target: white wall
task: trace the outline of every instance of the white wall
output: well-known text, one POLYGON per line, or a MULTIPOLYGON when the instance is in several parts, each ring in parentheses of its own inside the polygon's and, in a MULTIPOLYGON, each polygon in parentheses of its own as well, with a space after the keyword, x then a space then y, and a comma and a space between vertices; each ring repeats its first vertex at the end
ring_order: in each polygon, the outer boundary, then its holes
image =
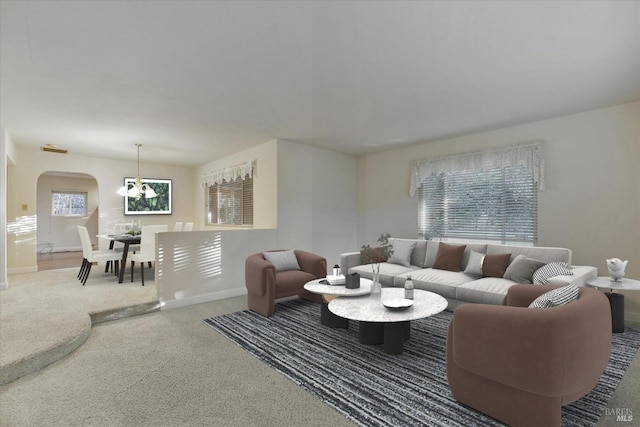
POLYGON ((278 140, 278 243, 280 248, 291 248, 307 250, 324 256, 331 266, 338 262, 339 253, 356 249, 357 239, 357 161, 354 156, 282 140, 278 140))
MULTIPOLYGON (((359 218, 358 237, 360 242, 372 242, 383 232, 388 232, 397 237, 417 237, 417 197, 409 198, 409 165, 411 161, 437 156, 462 153, 534 140, 545 140, 546 160, 546 191, 539 193, 538 222, 539 246, 558 246, 572 248, 574 265, 592 265, 598 267, 599 275, 607 275, 605 258, 616 257, 629 260, 626 276, 640 281, 640 102, 626 104, 457 138, 431 142, 362 157, 358 161, 359 168, 358 185, 360 200, 358 206, 359 218)), ((626 309, 628 320, 640 323, 640 292, 627 292, 626 297, 626 309)))
POLYGON ((8 289, 7 246, 7 203, 8 181, 8 169, 10 165, 15 165, 15 146, 6 128, 0 127, 0 291, 8 289))
POLYGON ((97 236, 99 230, 99 205, 98 184, 94 178, 79 174, 75 177, 43 174, 39 178, 37 184, 37 246, 39 250, 50 244, 54 252, 61 251, 81 251, 82 247, 76 226, 87 226, 93 245, 99 244, 97 236), (87 192, 87 215, 80 217, 55 217, 51 215, 52 207, 52 193, 55 190, 83 192, 87 192))
MULTIPOLYGON (((173 215, 150 215, 124 216, 124 199, 115 192, 123 185, 124 177, 135 176, 137 168, 136 159, 132 155, 132 161, 122 161, 68 154, 47 153, 36 149, 16 147, 17 157, 16 166, 9 169, 8 177, 7 218, 8 235, 7 240, 7 264, 9 273, 36 271, 37 267, 36 251, 37 233, 37 182, 40 175, 48 171, 56 171, 86 174, 94 177, 98 183, 99 212, 98 227, 100 233, 110 233, 115 223, 128 221, 132 218, 140 219, 142 224, 166 224, 171 225, 176 221, 191 221, 194 216, 193 208, 194 182, 194 168, 151 164, 140 162, 141 177, 162 178, 172 179, 173 197, 173 215)), ((107 248, 108 242, 100 241, 101 248, 107 248)))
MULTIPOLYGON (((356 157, 281 140, 274 140, 254 148, 200 167, 197 174, 233 166, 246 161, 257 160, 257 173, 254 177, 254 201, 258 196, 264 200, 259 209, 254 205, 254 220, 262 226, 243 230, 218 227, 205 227, 206 231, 190 233, 161 233, 158 237, 163 254, 155 275, 163 308, 172 308, 246 293, 244 278, 244 262, 249 255, 271 249, 302 249, 324 256, 330 264, 336 262, 340 253, 356 247, 356 192, 357 186, 356 157)), ((199 191, 196 199, 198 205, 194 209, 204 215, 204 191, 199 191)))

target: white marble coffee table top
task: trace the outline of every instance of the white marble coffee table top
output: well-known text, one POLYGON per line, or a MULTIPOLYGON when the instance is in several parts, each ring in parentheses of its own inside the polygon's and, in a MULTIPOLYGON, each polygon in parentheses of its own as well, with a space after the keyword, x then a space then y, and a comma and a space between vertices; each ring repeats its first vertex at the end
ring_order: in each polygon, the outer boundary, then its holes
POLYGON ((319 282, 325 279, 317 279, 309 282, 304 285, 304 289, 312 293, 329 295, 344 296, 358 296, 369 295, 372 281, 365 278, 360 278, 360 287, 355 289, 348 289, 343 285, 336 285, 320 284, 319 282))
POLYGON ((329 310, 338 316, 353 320, 371 322, 397 322, 413 320, 428 317, 444 311, 448 304, 446 299, 439 295, 432 292, 416 289, 414 291, 414 303, 412 306, 402 310, 391 310, 383 306, 384 299, 399 298, 404 298, 404 288, 383 288, 380 298, 369 296, 365 296, 353 298, 337 298, 330 302, 328 306, 329 310))
POLYGON ((612 281, 610 277, 596 277, 598 278, 586 281, 586 285, 599 288, 605 288, 613 290, 640 290, 640 281, 632 279, 623 278, 621 282, 616 282, 612 281))

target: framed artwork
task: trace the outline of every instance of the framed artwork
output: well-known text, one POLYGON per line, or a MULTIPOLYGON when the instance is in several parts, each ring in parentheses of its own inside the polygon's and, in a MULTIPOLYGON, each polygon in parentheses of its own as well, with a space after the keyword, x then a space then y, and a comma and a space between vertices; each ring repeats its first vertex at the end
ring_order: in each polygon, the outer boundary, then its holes
MULTIPOLYGON (((143 187, 145 184, 155 191, 157 197, 147 198, 143 196, 139 198, 126 196, 124 198, 125 215, 160 215, 164 214, 168 215, 172 214, 172 181, 169 179, 141 179, 143 187)), ((124 178, 125 186, 128 190, 135 184, 136 178, 124 178)))

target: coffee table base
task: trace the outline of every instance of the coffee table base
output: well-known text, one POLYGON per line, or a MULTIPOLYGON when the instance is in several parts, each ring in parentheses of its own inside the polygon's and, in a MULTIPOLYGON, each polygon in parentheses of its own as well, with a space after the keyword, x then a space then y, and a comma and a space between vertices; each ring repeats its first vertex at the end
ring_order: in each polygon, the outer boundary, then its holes
POLYGON ((349 326, 349 319, 344 318, 336 315, 329 310, 327 302, 323 301, 321 304, 321 324, 328 327, 333 328, 340 328, 347 329, 349 326))
POLYGON ((367 345, 384 344, 384 351, 388 354, 401 354, 403 351, 404 342, 410 338, 410 321, 396 322, 371 322, 359 321, 359 343, 367 345))

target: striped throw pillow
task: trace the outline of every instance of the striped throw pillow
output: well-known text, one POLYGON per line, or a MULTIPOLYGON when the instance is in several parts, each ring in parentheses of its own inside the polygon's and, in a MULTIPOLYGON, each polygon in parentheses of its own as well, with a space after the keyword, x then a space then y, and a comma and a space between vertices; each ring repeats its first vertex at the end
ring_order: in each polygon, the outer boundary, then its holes
POLYGON ((541 295, 532 302, 529 306, 529 308, 549 308, 569 303, 578 299, 579 291, 577 285, 568 285, 563 287, 552 290, 541 295))
POLYGON ((537 269, 533 275, 533 284, 547 284, 548 280, 553 277, 563 275, 573 275, 569 265, 565 262, 551 262, 537 269))

